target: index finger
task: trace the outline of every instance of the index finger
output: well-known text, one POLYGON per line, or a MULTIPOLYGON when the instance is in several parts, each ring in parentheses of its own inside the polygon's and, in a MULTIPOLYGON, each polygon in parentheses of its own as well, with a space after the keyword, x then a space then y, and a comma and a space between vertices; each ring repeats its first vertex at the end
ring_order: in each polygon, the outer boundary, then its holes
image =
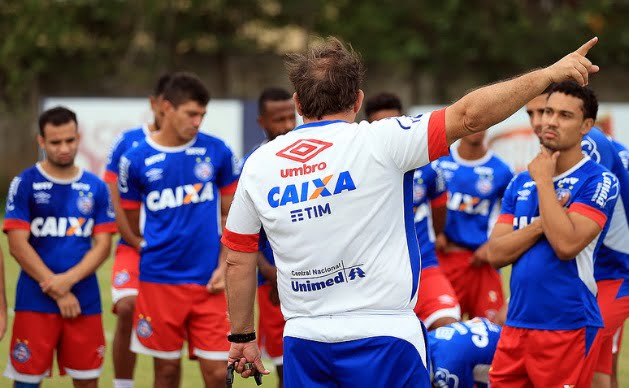
POLYGON ((598 41, 598 37, 594 37, 585 43, 578 49, 575 51, 579 54, 586 56, 588 52, 598 41))

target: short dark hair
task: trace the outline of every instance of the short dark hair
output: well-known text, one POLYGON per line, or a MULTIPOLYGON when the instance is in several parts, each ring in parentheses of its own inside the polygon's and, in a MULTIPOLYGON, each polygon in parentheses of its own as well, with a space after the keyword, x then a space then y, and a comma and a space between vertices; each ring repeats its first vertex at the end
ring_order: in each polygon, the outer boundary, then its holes
POLYGON ((360 56, 351 47, 347 48, 341 41, 333 37, 329 37, 322 45, 314 45, 304 54, 289 54, 286 63, 290 80, 293 84, 301 105, 302 112, 305 117, 320 119, 326 115, 343 112, 352 108, 356 101, 360 87, 364 77, 365 70, 360 56))
POLYGON ((583 87, 576 82, 571 80, 567 80, 553 85, 553 86, 549 93, 549 96, 555 93, 562 93, 566 95, 572 96, 582 100, 582 109, 585 120, 589 118, 596 120, 598 109, 598 103, 597 98, 593 90, 587 87, 583 87))
POLYGON ((45 137, 44 129, 47 124, 51 124, 54 126, 59 126, 67 123, 72 121, 76 124, 78 130, 78 122, 75 113, 67 108, 60 106, 55 107, 45 111, 40 115, 38 120, 39 126, 39 134, 43 137, 45 137))
POLYGON ((210 99, 209 92, 200 79, 194 73, 180 72, 172 75, 171 79, 165 85, 163 93, 163 99, 170 102, 175 108, 184 103, 190 101, 194 101, 203 106, 207 105, 210 99))
POLYGON ((162 95, 163 95, 165 89, 168 83, 172 78, 172 74, 170 73, 166 73, 159 77, 154 89, 153 94, 154 97, 158 97, 162 95))
POLYGON ((293 97, 288 91, 282 88, 276 87, 268 87, 262 91, 258 100, 258 110, 259 114, 263 114, 265 110, 265 103, 268 101, 284 101, 289 100, 293 97))
POLYGON ((402 104, 400 98, 396 95, 392 93, 386 92, 382 92, 367 99, 365 103, 365 112, 367 116, 369 116, 374 113, 383 110, 398 110, 401 114, 402 110, 402 104))

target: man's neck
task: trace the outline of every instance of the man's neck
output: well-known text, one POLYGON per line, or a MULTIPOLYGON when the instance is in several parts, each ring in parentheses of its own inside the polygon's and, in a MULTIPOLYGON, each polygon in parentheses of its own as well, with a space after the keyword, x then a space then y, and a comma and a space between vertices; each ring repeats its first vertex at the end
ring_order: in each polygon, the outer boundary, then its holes
POLYGON ((574 167, 577 164, 584 158, 581 148, 580 144, 568 150, 561 151, 561 152, 557 160, 554 176, 560 175, 574 167))
POLYGON ((76 177, 79 171, 79 167, 73 164, 68 166, 59 166, 49 162, 48 160, 45 160, 40 163, 41 168, 49 175, 54 178, 62 180, 68 180, 76 177))
POLYGON ((488 151, 487 147, 483 144, 477 145, 472 145, 464 143, 461 143, 457 149, 458 156, 463 159, 472 161, 480 159, 486 155, 488 151))
POLYGON ((305 117, 303 118, 304 124, 315 123, 313 122, 329 121, 333 121, 337 120, 349 122, 354 122, 356 118, 356 114, 352 111, 347 111, 349 112, 344 112, 327 115, 321 117, 320 119, 316 118, 311 118, 305 117))
POLYGON ((189 141, 186 141, 178 136, 174 130, 172 132, 169 128, 163 127, 159 131, 152 133, 151 139, 156 143, 161 146, 168 147, 177 147, 185 145, 189 141))

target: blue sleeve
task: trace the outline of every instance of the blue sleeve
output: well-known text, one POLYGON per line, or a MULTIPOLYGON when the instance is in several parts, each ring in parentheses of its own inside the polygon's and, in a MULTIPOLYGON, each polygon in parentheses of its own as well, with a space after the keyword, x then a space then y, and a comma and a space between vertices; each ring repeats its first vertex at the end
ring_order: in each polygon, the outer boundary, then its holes
POLYGON ((445 180, 441 171, 438 165, 438 161, 434 161, 423 168, 426 174, 425 180, 427 188, 427 197, 431 200, 437 198, 443 194, 446 190, 445 180))
POLYGON ((13 220, 24 221, 30 223, 31 219, 29 199, 31 195, 31 183, 25 174, 15 177, 10 184, 6 202, 5 225, 6 227, 6 220, 13 220))
POLYGON ((618 181, 614 174, 608 171, 604 171, 592 177, 588 181, 583 184, 582 189, 578 191, 570 205, 570 210, 584 215, 598 223, 601 228, 605 227, 605 223, 612 214, 614 207, 620 193, 620 189, 618 181))
POLYGON ((126 154, 121 157, 119 165, 118 186, 121 200, 139 202, 142 200, 141 192, 141 180, 139 179, 140 173, 139 169, 140 167, 138 162, 131 159, 133 159, 130 155, 126 154))
POLYGON ((95 225, 111 224, 115 224, 115 215, 108 187, 104 183, 99 180, 99 189, 95 199, 95 216, 94 221, 95 225))
POLYGON ((228 186, 238 180, 239 176, 239 168, 240 164, 238 159, 232 152, 230 148, 225 145, 224 148, 224 155, 218 168, 217 175, 217 184, 218 188, 222 188, 228 186))
POLYGON ((120 160, 126 150, 126 144, 124 134, 124 132, 117 137, 111 147, 106 166, 106 170, 113 173, 117 175, 119 174, 119 166, 120 160))
MULTIPOLYGON (((517 197, 516 196, 518 188, 517 180, 518 176, 516 176, 511 179, 505 190, 503 195, 502 200, 501 214, 515 215, 515 206, 517 197)), ((525 190, 531 190, 529 189, 522 189, 525 190)))

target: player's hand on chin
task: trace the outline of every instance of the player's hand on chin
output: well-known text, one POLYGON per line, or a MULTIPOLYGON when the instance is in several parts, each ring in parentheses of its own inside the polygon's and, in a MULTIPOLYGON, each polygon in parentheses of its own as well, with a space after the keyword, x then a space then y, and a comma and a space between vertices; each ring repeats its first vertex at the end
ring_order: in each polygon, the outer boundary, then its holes
POLYGON ((232 364, 238 362, 234 370, 244 378, 251 377, 257 369, 262 375, 267 375, 271 372, 265 368, 261 359, 261 353, 255 340, 251 342, 243 343, 232 343, 229 353, 228 360, 228 364, 232 364), (253 363, 256 368, 250 369, 245 369, 245 363, 253 363))
POLYGON ((217 293, 225 291, 225 266, 223 265, 215 269, 207 285, 208 292, 213 293, 217 293))
POLYGON ((555 171, 557 160, 560 154, 559 151, 552 152, 545 147, 541 145, 541 152, 528 164, 528 171, 532 179, 538 184, 543 181, 552 182, 553 175, 555 171))
POLYGON ((56 300, 56 301, 61 312, 62 318, 75 318, 81 314, 81 310, 79 302, 77 298, 72 293, 68 292, 68 293, 61 297, 56 300))
POLYGON ((40 283, 40 286, 43 292, 51 296, 53 299, 57 299, 67 294, 71 289, 75 283, 70 274, 66 273, 60 273, 52 276, 40 283))

